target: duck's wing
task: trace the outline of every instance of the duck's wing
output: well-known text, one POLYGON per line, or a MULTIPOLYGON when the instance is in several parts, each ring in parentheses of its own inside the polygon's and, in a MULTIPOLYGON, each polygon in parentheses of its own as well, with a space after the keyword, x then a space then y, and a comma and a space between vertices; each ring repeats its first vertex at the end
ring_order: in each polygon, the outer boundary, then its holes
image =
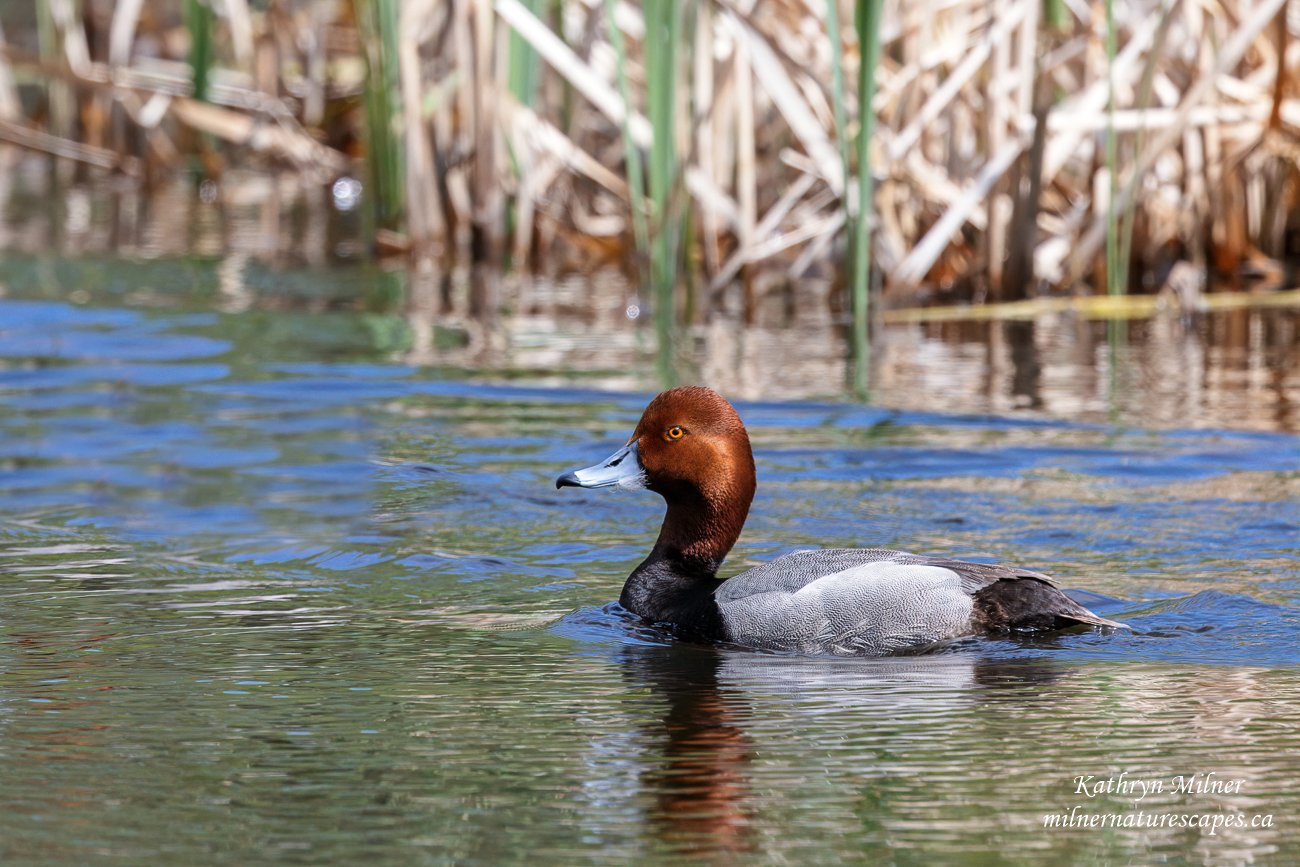
POLYGON ((747 620, 756 619, 765 610, 825 609, 833 631, 851 631, 878 612, 882 622, 875 628, 887 628, 886 618, 905 630, 914 622, 922 632, 963 621, 978 631, 1033 631, 1062 628, 1079 624, 1123 629, 1123 625, 1096 615, 1066 596, 1041 572, 1007 565, 975 563, 888 549, 820 549, 790 553, 725 581, 714 595, 724 613, 747 620))
POLYGON ((1038 571, 1000 564, 984 564, 933 557, 906 555, 916 560, 951 570, 961 576, 964 590, 972 595, 975 602, 973 616, 982 627, 991 631, 1037 631, 1066 628, 1076 625, 1088 625, 1109 628, 1129 629, 1127 625, 1101 617, 1076 602, 1058 588, 1050 577, 1038 571))
POLYGON ((717 601, 734 601, 753 594, 780 591, 795 593, 815 582, 853 570, 864 580, 888 573, 896 577, 907 572, 896 567, 919 566, 947 569, 953 573, 961 590, 970 595, 1003 578, 1030 577, 1051 583, 1047 575, 1027 570, 1014 570, 1004 566, 973 563, 889 549, 870 548, 866 549, 813 549, 793 552, 769 561, 726 580, 716 594, 717 601))
POLYGON ((722 582, 714 596, 729 640, 745 645, 809 653, 884 655, 917 651, 972 631, 973 596, 965 588, 966 580, 953 570, 918 561, 912 555, 885 549, 824 549, 791 553, 722 582))

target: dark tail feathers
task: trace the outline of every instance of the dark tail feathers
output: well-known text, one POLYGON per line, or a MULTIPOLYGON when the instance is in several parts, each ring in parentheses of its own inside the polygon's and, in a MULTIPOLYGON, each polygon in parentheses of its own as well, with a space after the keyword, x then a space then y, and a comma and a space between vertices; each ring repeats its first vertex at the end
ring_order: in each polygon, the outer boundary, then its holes
POLYGON ((1101 617, 1085 608, 1045 581, 1030 577, 1020 577, 996 581, 974 593, 974 617, 986 630, 994 632, 1030 632, 1056 630, 1082 625, 1113 629, 1130 629, 1127 625, 1101 617))

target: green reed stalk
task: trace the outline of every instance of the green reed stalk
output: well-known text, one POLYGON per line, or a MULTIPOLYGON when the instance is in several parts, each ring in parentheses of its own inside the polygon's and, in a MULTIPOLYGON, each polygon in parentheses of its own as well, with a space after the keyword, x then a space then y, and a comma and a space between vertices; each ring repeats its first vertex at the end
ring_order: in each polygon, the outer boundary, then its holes
POLYGON ((679 53, 682 37, 682 6, 680 0, 644 0, 643 9, 646 29, 644 44, 646 75, 647 114, 653 130, 653 139, 648 164, 648 181, 655 225, 651 243, 650 274, 655 297, 656 332, 660 343, 660 374, 665 381, 672 378, 670 347, 673 341, 674 323, 674 294, 681 226, 670 209, 677 169, 675 117, 679 78, 679 53))
MULTIPOLYGON (((400 0, 356 0, 357 25, 367 66, 367 74, 363 96, 369 207, 366 212, 373 223, 371 228, 400 229, 404 210, 405 187, 402 144, 393 123, 401 114, 399 87, 398 44, 400 0)), ((418 122, 419 118, 410 118, 408 122, 418 122)))
MULTIPOLYGON (((1142 180, 1136 172, 1127 185, 1126 202, 1120 215, 1119 266, 1122 285, 1128 285, 1133 233, 1137 202, 1136 187, 1142 180)), ((1137 96, 1137 108, 1144 113, 1149 106, 1152 93, 1155 73, 1163 52, 1166 37, 1172 17, 1170 13, 1172 7, 1166 6, 1162 12, 1162 16, 1147 58, 1137 96)), ((1141 157, 1144 140, 1144 126, 1139 125, 1134 138, 1135 161, 1141 157)))
POLYGON ((858 0, 856 23, 861 53, 858 94, 859 124, 857 146, 858 178, 858 210, 852 225, 850 253, 852 261, 852 347, 854 360, 853 377, 855 390, 864 395, 869 387, 869 338, 870 236, 869 231, 873 198, 873 181, 871 167, 870 146, 874 125, 873 103, 875 88, 875 74, 880 52, 880 34, 882 0, 858 0))
MULTIPOLYGON (((55 76, 48 76, 45 83, 49 131, 60 137, 69 138, 74 135, 75 97, 69 83, 55 76)), ((36 18, 39 53, 42 61, 54 67, 61 65, 64 61, 50 0, 36 0, 36 18)))
POLYGON ((193 99, 207 102, 208 96, 210 71, 213 57, 213 32, 215 28, 215 14, 209 5, 201 0, 186 0, 184 7, 184 23, 190 38, 189 62, 192 72, 193 99))
POLYGON ((846 103, 843 70, 843 47, 838 4, 838 0, 827 0, 827 33, 831 43, 832 59, 832 103, 836 132, 836 137, 847 191, 849 173, 849 144, 846 126, 846 103))
MULTIPOLYGON (((540 73, 540 60, 536 49, 514 29, 510 27, 507 39, 506 74, 507 89, 522 106, 533 107, 537 97, 540 73)), ((506 230, 508 236, 515 236, 520 230, 518 223, 517 201, 508 197, 504 203, 506 230)), ((523 178, 529 167, 520 161, 512 143, 507 136, 506 155, 515 178, 523 178)), ((544 17, 543 0, 520 0, 525 8, 540 20, 544 17)))
MULTIPOLYGON (((1108 125, 1105 150, 1106 163, 1109 175, 1109 196, 1106 231, 1106 277, 1108 294, 1117 295, 1126 293, 1126 276, 1121 272, 1119 234, 1119 213, 1117 209, 1118 183, 1118 151, 1114 115, 1116 108, 1116 94, 1114 64, 1117 48, 1117 38, 1113 0, 1105 0, 1107 70, 1109 90, 1108 95, 1108 125)), ((1127 320, 1113 318, 1107 321, 1108 369, 1108 399, 1112 421, 1117 417, 1120 384, 1118 370, 1121 345, 1127 341, 1127 320)))
MULTIPOLYGON (((536 50, 527 41, 511 28, 508 39, 507 70, 507 84, 510 91, 519 103, 531 107, 535 101, 540 74, 540 62, 536 50)), ((540 20, 543 14, 543 0, 521 0, 524 6, 540 20)))
POLYGON ((59 56, 57 33, 52 10, 50 8, 50 0, 37 0, 35 8, 39 51, 42 61, 52 64, 59 56))
POLYGON ((650 254, 649 235, 646 217, 644 175, 640 152, 632 138, 630 130, 630 120, 632 113, 632 104, 627 73, 626 51, 622 33, 618 28, 614 19, 615 0, 604 0, 604 9, 610 40, 616 54, 616 75, 621 97, 626 107, 622 129, 634 240, 639 254, 647 261, 650 254))
POLYGON ((1116 106, 1116 92, 1114 66, 1117 49, 1117 37, 1114 13, 1114 0, 1105 0, 1106 28, 1105 46, 1107 59, 1108 93, 1108 125, 1105 146, 1105 159, 1108 173, 1109 195, 1107 210, 1106 241, 1106 277, 1108 294, 1114 295, 1123 294, 1127 287, 1121 281, 1119 258, 1119 213, 1117 208, 1118 186, 1118 169, 1117 134, 1114 121, 1116 106))
POLYGON ((1065 28, 1067 17, 1067 12, 1063 0, 1043 0, 1043 22, 1049 28, 1058 32, 1065 28))

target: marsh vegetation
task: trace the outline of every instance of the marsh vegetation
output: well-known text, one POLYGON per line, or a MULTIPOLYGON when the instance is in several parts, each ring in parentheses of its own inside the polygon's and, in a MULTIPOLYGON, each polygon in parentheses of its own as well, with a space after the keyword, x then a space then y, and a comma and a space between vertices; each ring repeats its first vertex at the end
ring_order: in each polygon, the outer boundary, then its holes
MULTIPOLYGON (((1045 298, 1162 293, 1168 304, 1190 311, 1226 304, 1215 293, 1248 291, 1250 301, 1293 284, 1300 245, 1300 18, 1293 4, 1140 0, 972 2, 762 0, 697 4, 582 0, 223 2, 186 1, 179 5, 39 0, 32 13, 7 10, 0 76, 0 139, 136 185, 146 196, 181 171, 197 179, 194 196, 234 203, 273 189, 302 208, 356 207, 363 252, 407 262, 421 274, 475 267, 551 277, 613 269, 638 286, 637 311, 651 311, 660 340, 719 314, 753 324, 763 304, 823 305, 838 319, 863 377, 871 310, 963 302, 1037 301, 1045 298), (273 176, 267 182, 245 183, 250 168, 273 176)), ((1119 298, 1106 315, 1139 316, 1151 306, 1119 298)), ((1274 295, 1269 303, 1295 306, 1295 295, 1274 295)))

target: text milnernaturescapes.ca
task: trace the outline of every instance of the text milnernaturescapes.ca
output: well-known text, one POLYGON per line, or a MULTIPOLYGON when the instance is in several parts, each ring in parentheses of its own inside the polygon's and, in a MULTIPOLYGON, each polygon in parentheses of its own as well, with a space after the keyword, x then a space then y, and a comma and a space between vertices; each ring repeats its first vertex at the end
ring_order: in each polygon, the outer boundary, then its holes
MULTIPOLYGON (((1043 828, 1199 828, 1212 837, 1221 829, 1273 828, 1272 814, 1248 814, 1216 804, 1217 810, 1204 812, 1171 810, 1160 812, 1137 809, 1128 812, 1090 813, 1084 805, 1076 804, 1067 811, 1043 814, 1043 828)), ((1091 801, 1106 796, 1118 796, 1129 799, 1135 806, 1150 795, 1195 796, 1240 795, 1243 791, 1246 780, 1221 776, 1214 772, 1197 772, 1168 776, 1135 776, 1125 772, 1109 775, 1078 775, 1072 779, 1074 794, 1083 796, 1091 801)))
POLYGON ((1083 812, 1078 804, 1068 812, 1043 814, 1043 828, 1103 829, 1108 828, 1200 828, 1210 836, 1216 836, 1219 829, 1273 828, 1273 818, 1271 814, 1256 814, 1248 816, 1240 812, 1196 813, 1182 813, 1172 812, 1156 813, 1139 810, 1126 813, 1095 813, 1083 812))

